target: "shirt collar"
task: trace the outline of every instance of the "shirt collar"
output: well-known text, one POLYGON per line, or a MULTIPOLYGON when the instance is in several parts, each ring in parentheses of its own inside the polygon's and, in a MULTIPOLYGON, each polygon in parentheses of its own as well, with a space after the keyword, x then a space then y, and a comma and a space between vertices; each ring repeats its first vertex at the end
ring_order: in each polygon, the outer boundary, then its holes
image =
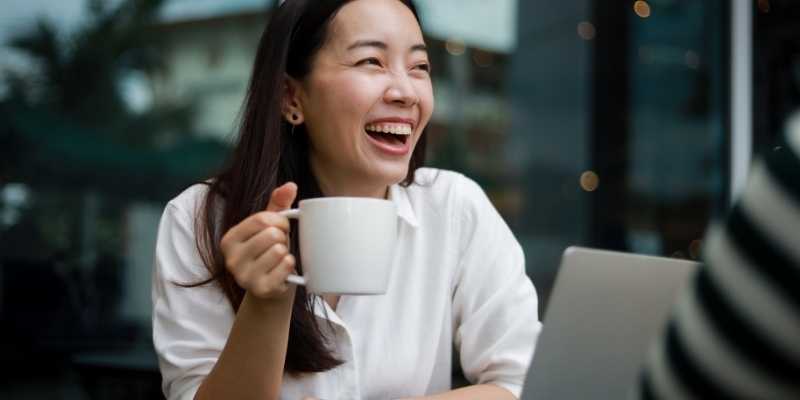
POLYGON ((398 184, 390 185, 389 192, 389 199, 396 205, 398 216, 411 226, 415 228, 419 226, 419 223, 415 212, 412 207, 408 196, 407 189, 398 184))
POLYGON ((313 295, 313 309, 315 316, 323 320, 327 320, 337 325, 344 327, 346 326, 339 316, 336 311, 332 309, 322 297, 318 295, 313 295))

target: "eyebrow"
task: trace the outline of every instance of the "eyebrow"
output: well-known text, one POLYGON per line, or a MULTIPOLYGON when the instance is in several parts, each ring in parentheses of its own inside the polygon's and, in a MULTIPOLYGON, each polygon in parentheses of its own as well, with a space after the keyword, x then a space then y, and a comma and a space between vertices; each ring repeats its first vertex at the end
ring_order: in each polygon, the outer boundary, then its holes
MULTIPOLYGON (((372 47, 384 50, 388 50, 388 45, 382 41, 376 40, 359 40, 348 46, 347 50, 349 51, 357 48, 366 47, 372 47)), ((427 46, 423 43, 419 43, 421 44, 416 44, 410 47, 410 52, 416 52, 418 51, 427 52, 427 46)))

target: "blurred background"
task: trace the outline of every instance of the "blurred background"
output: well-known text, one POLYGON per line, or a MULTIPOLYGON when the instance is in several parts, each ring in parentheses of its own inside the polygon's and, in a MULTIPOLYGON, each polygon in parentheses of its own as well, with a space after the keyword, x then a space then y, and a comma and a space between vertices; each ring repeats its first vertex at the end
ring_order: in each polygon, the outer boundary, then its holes
MULTIPOLYGON (((430 126, 430 165, 461 171, 481 184, 525 248, 528 272, 539 291, 544 313, 561 253, 569 244, 684 258, 697 258, 706 226, 724 214, 744 179, 752 154, 771 150, 787 119, 800 104, 800 2, 788 0, 526 0, 417 0, 432 59, 437 109, 430 126)), ((150 337, 150 279, 157 225, 165 202, 218 167, 229 149, 258 40, 274 0, 4 0, 0 22, 0 362, 10 368, 0 376, 0 399, 158 399, 160 379, 150 337)))

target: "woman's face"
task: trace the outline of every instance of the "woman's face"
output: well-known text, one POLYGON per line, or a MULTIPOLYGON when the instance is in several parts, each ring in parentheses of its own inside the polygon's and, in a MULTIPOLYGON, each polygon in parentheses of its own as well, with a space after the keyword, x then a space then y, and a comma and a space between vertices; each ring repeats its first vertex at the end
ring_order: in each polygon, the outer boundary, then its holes
POLYGON ((402 181, 406 176, 410 158, 417 142, 433 111, 433 97, 428 58, 419 24, 410 9, 398 0, 355 0, 343 6, 331 22, 327 39, 313 61, 310 74, 297 87, 296 96, 311 142, 310 156, 312 168, 326 194, 346 191, 385 190, 386 186, 402 181))

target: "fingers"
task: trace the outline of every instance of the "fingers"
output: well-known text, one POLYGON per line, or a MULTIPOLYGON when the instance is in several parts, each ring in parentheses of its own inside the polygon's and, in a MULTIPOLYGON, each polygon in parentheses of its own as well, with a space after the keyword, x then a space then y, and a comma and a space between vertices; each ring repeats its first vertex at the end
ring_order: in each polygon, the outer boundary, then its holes
POLYGON ((288 254, 288 237, 284 231, 276 227, 270 227, 261 231, 244 242, 239 242, 228 244, 223 248, 226 264, 229 270, 233 273, 242 268, 246 267, 257 259, 271 251, 276 252, 284 251, 288 254))
POLYGON ((297 188, 296 184, 292 182, 289 182, 277 188, 272 192, 271 197, 265 211, 273 211, 271 212, 281 211, 290 208, 297 194, 297 188))
POLYGON ((291 206, 297 194, 297 186, 290 182, 275 189, 272 194, 266 211, 253 214, 226 232, 221 239, 220 247, 225 258, 226 267, 240 287, 260 297, 269 297, 285 293, 289 287, 286 283, 286 278, 294 269, 296 260, 289 252, 289 236, 290 226, 288 218, 277 213, 291 206))
POLYGON ((226 261, 227 267, 239 286, 259 296, 264 296, 270 293, 279 294, 284 292, 284 286, 287 275, 292 271, 295 265, 295 258, 289 253, 288 238, 283 231, 275 227, 270 227, 257 234, 243 244, 234 247, 231 253, 226 255, 226 261))
POLYGON ((286 254, 276 266, 267 273, 263 274, 257 279, 254 280, 254 285, 246 290, 259 297, 265 297, 271 295, 280 295, 286 293, 291 287, 286 281, 288 275, 294 272, 295 262, 295 258, 290 254, 286 254))
MULTIPOLYGON (((265 229, 261 231, 236 248, 230 258, 235 258, 240 263, 253 261, 272 250, 277 246, 282 246, 285 250, 288 246, 288 235, 282 230, 274 226, 265 229)), ((288 253, 288 249, 285 251, 288 253)))
POLYGON ((248 241, 253 237, 270 228, 274 227, 288 234, 290 230, 290 226, 288 218, 274 212, 261 212, 252 215, 228 231, 221 240, 221 248, 225 254, 230 254, 231 248, 248 241))
POLYGON ((288 233, 290 228, 289 219, 276 212, 289 208, 293 202, 297 194, 297 187, 294 183, 290 182, 277 188, 273 191, 266 211, 256 213, 247 218, 229 230, 222 238, 221 246, 224 253, 228 247, 234 244, 246 241, 263 230, 272 226, 278 227, 288 233))
POLYGON ((263 293, 263 291, 280 288, 280 284, 284 282, 287 276, 293 269, 295 265, 294 257, 289 253, 289 249, 283 244, 279 243, 272 246, 261 254, 256 258, 237 264, 228 267, 238 285, 247 290, 263 293), (289 268, 282 272, 281 268, 289 268), (273 276, 277 273, 277 277, 273 276))

